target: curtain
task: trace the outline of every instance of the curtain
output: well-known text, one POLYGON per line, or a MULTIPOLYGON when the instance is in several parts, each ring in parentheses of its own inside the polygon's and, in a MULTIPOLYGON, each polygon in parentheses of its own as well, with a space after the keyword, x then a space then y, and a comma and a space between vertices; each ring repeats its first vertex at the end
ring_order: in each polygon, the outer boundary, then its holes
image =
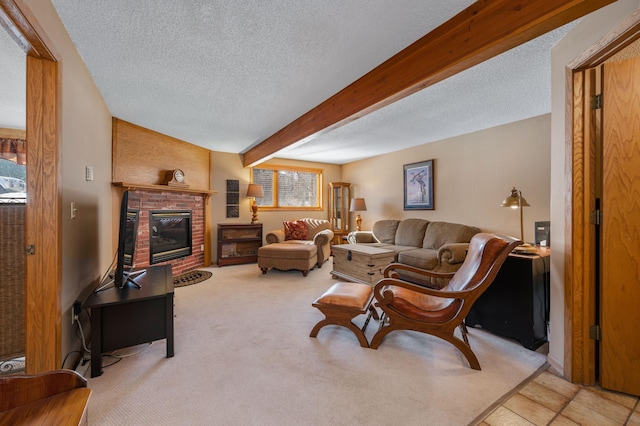
POLYGON ((26 165, 26 141, 22 139, 0 138, 0 158, 8 160, 15 162, 20 165, 26 165))

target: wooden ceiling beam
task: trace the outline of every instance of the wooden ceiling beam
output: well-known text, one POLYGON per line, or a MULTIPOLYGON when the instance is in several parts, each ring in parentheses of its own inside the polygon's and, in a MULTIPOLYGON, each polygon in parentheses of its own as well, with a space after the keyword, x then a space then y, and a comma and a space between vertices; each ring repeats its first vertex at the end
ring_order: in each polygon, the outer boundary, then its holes
POLYGON ((314 137, 348 123, 436 83, 609 4, 615 0, 480 0, 475 3, 357 80, 243 154, 243 165, 247 167, 259 164, 285 148, 305 143, 314 137))

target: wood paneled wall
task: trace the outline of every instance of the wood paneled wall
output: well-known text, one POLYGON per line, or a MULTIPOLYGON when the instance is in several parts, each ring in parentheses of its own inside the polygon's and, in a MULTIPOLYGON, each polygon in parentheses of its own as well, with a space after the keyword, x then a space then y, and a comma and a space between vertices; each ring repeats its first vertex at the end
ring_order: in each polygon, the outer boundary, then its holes
POLYGON ((185 181, 191 189, 210 190, 211 172, 211 151, 184 141, 144 128, 114 117, 112 132, 113 143, 112 150, 112 181, 140 184, 155 185, 161 184, 164 179, 166 171, 178 168, 183 170, 185 174, 185 181))

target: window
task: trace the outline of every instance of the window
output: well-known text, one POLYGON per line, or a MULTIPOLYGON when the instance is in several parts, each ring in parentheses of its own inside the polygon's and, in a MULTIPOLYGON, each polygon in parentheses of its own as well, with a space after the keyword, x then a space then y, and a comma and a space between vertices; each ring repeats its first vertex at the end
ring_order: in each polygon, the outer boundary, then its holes
POLYGON ((255 200, 261 209, 313 210, 322 210, 323 169, 298 168, 286 166, 271 166, 263 165, 252 169, 252 182, 263 186, 264 197, 255 200))
POLYGON ((26 166, 7 160, 0 158, 0 204, 13 203, 21 204, 26 202, 26 166))

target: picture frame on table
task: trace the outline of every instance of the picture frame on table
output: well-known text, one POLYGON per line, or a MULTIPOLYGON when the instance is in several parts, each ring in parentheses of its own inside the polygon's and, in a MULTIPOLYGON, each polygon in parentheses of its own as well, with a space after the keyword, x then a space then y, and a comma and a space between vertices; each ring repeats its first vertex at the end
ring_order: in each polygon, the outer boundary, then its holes
POLYGON ((404 189, 404 210, 434 210, 434 191, 433 187, 434 167, 434 159, 403 165, 404 189))

